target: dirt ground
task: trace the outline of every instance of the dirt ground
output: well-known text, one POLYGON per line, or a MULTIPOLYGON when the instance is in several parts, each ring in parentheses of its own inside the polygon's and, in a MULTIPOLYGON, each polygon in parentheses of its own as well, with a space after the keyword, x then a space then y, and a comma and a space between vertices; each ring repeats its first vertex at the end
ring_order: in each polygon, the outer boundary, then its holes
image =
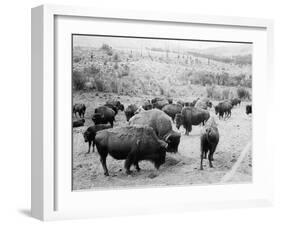
MULTIPOLYGON (((222 183, 222 178, 226 176, 231 170, 237 161, 242 151, 246 151, 245 159, 243 158, 237 169, 225 183, 250 183, 252 180, 252 156, 251 145, 248 151, 243 149, 252 141, 252 117, 245 114, 245 110, 246 102, 242 102, 240 106, 234 107, 231 118, 227 120, 218 120, 213 107, 210 112, 215 118, 219 128, 220 140, 214 156, 213 168, 209 168, 208 161, 204 159, 204 170, 199 170, 200 158, 200 126, 193 126, 192 131, 189 136, 185 136, 183 127, 179 130, 182 134, 179 146, 179 152, 175 154, 167 153, 165 164, 161 166, 159 170, 155 169, 152 163, 145 161, 139 163, 141 170, 139 173, 134 168, 132 175, 127 176, 123 167, 125 161, 116 160, 109 156, 107 158, 107 164, 110 176, 108 177, 104 176, 102 167, 99 159, 99 155, 96 150, 87 155, 88 143, 84 143, 83 133, 89 125, 93 125, 91 117, 95 108, 105 103, 105 101, 111 98, 117 98, 126 106, 132 103, 140 104, 144 99, 152 97, 146 96, 139 97, 119 96, 115 94, 103 93, 82 93, 76 92, 73 97, 73 103, 85 103, 87 108, 85 118, 86 118, 85 127, 73 128, 73 162, 72 166, 73 174, 73 190, 90 189, 109 189, 119 187, 146 187, 172 185, 215 184, 222 183)), ((127 124, 124 112, 119 112, 116 118, 115 126, 119 126, 127 124)), ((175 132, 177 130, 173 124, 175 132)))

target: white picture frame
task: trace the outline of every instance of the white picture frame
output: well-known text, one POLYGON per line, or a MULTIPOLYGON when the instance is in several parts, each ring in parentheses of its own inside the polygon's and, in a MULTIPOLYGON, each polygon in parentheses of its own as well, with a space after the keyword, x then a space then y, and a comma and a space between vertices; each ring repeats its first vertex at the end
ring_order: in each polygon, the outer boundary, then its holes
POLYGON ((263 108, 261 104, 269 106, 273 103, 269 100, 272 94, 273 82, 273 24, 271 20, 248 18, 213 16, 190 15, 163 13, 108 10, 92 8, 50 5, 44 5, 32 9, 32 118, 32 191, 31 210, 32 216, 42 220, 50 220, 76 218, 83 218, 103 216, 124 215, 193 210, 199 209, 220 208, 249 207, 271 205, 273 201, 273 179, 267 176, 273 169, 273 151, 270 147, 270 130, 266 124, 258 125, 257 121, 266 122, 269 116, 267 111, 268 107, 263 108), (267 151, 263 153, 264 162, 259 151, 256 152, 258 165, 254 170, 254 182, 250 185, 220 185, 202 186, 131 189, 84 192, 71 192, 71 188, 64 188, 67 193, 62 199, 60 189, 62 182, 58 180, 57 171, 61 166, 62 153, 58 154, 55 136, 56 126, 58 122, 56 116, 56 94, 57 85, 55 76, 56 68, 55 56, 56 52, 55 37, 58 28, 55 19, 62 16, 74 19, 110 20, 126 21, 132 23, 137 21, 146 23, 173 24, 201 26, 217 26, 225 29, 232 27, 262 31, 264 56, 266 60, 263 65, 264 74, 253 80, 253 93, 258 97, 253 102, 253 108, 256 114, 253 118, 253 150, 263 148, 267 151), (57 208, 57 200, 61 200, 62 206, 69 206, 69 208, 57 208), (110 206, 104 205, 107 200, 114 200, 115 205, 110 206), (181 198, 169 198, 172 194, 181 194, 181 198), (122 200, 115 197, 116 192, 121 197, 129 197, 122 200), (91 203, 95 199, 94 205, 85 202, 88 196, 91 203), (206 188, 209 194, 218 194, 210 198, 206 193, 206 188), (138 197, 133 201, 130 197, 138 197), (193 200, 187 195, 192 194, 193 200), (259 139, 264 135, 264 139, 259 139), (165 195, 165 199, 161 199, 165 195))

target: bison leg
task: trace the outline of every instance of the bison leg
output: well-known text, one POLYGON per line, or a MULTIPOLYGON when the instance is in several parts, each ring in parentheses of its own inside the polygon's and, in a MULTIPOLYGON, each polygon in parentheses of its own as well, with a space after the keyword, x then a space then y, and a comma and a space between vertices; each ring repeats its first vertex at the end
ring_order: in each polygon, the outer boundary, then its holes
POLYGON ((200 158, 201 156, 200 166, 200 170, 203 170, 203 152, 201 150, 201 154, 200 158))
POLYGON ((209 164, 210 168, 213 168, 212 161, 212 155, 210 151, 208 156, 209 164))
POLYGON ((138 172, 141 170, 137 161, 134 163, 134 165, 135 167, 138 172))
POLYGON ((127 159, 125 161, 125 166, 126 172, 128 175, 132 173, 131 172, 130 168, 134 161, 135 155, 136 154, 131 152, 127 157, 127 159))
POLYGON ((104 172, 105 177, 106 176, 109 176, 108 170, 106 164, 106 156, 101 156, 100 159, 104 172))
POLYGON ((112 121, 111 119, 110 124, 113 129, 113 120, 112 121))
POLYGON ((95 152, 95 148, 94 150, 95 145, 95 141, 93 139, 92 144, 93 152, 95 152))
POLYGON ((89 146, 87 154, 91 153, 90 152, 91 145, 91 141, 88 142, 89 146))

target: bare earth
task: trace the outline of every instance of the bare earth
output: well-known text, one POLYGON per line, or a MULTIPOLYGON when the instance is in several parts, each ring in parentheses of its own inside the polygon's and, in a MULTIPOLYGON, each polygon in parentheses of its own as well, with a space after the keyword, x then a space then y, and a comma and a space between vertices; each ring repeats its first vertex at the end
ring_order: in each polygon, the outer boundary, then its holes
MULTIPOLYGON (((103 104, 110 98, 118 98, 126 106, 132 103, 140 104, 143 99, 152 97, 146 96, 138 97, 122 96, 114 94, 104 93, 74 93, 73 98, 73 103, 85 103, 87 108, 85 117, 86 119, 85 127, 73 128, 73 162, 72 166, 73 172, 73 190, 88 189, 110 189, 120 187, 145 187, 172 185, 214 184, 221 183, 222 178, 230 172, 243 150, 252 140, 252 117, 245 114, 245 110, 246 102, 242 102, 240 107, 234 107, 231 118, 227 120, 219 120, 214 112, 214 108, 211 109, 211 115, 214 116, 218 124, 220 139, 219 144, 214 155, 214 168, 209 168, 208 161, 204 159, 204 171, 199 170, 200 156, 200 126, 194 126, 189 136, 184 135, 184 128, 179 128, 182 135, 179 147, 179 153, 175 154, 167 153, 165 164, 161 166, 157 171, 152 164, 146 161, 140 162, 141 172, 133 171, 132 175, 126 176, 123 166, 125 161, 119 161, 114 159, 110 156, 107 157, 107 164, 110 176, 108 177, 104 176, 102 168, 97 151, 86 154, 89 144, 84 142, 83 133, 89 125, 93 125, 91 117, 95 108, 103 104)), ((235 172, 226 183, 250 183, 252 180, 252 152, 250 147, 241 163, 235 172)), ((119 112, 116 118, 115 126, 127 125, 124 112, 119 112)), ((175 126, 173 130, 177 131, 175 126)))

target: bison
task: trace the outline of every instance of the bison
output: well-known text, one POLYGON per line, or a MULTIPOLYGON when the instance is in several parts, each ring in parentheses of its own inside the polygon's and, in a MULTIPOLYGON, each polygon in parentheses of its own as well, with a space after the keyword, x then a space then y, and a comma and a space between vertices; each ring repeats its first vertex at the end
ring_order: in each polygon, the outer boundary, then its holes
POLYGON ((161 110, 164 106, 169 104, 168 100, 161 100, 157 101, 152 104, 153 108, 157 108, 157 109, 161 110))
POLYGON ((207 98, 203 98, 201 99, 197 99, 196 103, 195 103, 194 107, 199 108, 206 110, 209 108, 207 107, 211 108, 212 106, 212 102, 207 98))
POLYGON ((104 104, 104 106, 111 108, 115 113, 116 116, 118 114, 118 110, 117 107, 111 104, 104 104))
POLYGON ((92 144, 93 150, 94 153, 95 139, 96 133, 101 130, 111 128, 111 126, 106 124, 98 124, 100 125, 96 125, 88 127, 86 131, 83 134, 84 140, 86 144, 88 141, 89 146, 87 154, 88 153, 90 153, 90 149, 92 144))
POLYGON ((181 137, 180 133, 176 132, 172 130, 172 122, 170 118, 167 114, 160 110, 156 109, 151 109, 153 110, 143 111, 141 112, 132 117, 129 122, 129 125, 138 125, 149 126, 153 128, 155 132, 159 139, 163 140, 168 143, 167 151, 170 152, 177 152, 178 150, 178 146, 180 142, 180 137, 181 137))
POLYGON ((138 109, 138 107, 134 104, 129 105, 125 110, 125 113, 127 121, 129 121, 131 117, 133 117, 138 109))
POLYGON ((86 109, 86 108, 85 104, 80 103, 76 103, 75 105, 74 103, 73 109, 73 113, 75 116, 76 118, 77 116, 76 112, 77 113, 78 112, 80 118, 84 117, 86 109))
POLYGON ((230 100, 231 102, 231 104, 233 107, 239 104, 239 107, 241 103, 241 99, 237 98, 234 98, 230 100))
POLYGON ((106 105, 110 105, 114 106, 117 110, 118 111, 119 110, 124 111, 124 107, 123 103, 122 105, 120 101, 116 100, 108 100, 106 103, 106 105))
POLYGON ((231 112, 232 106, 231 102, 227 101, 223 101, 225 102, 221 102, 216 106, 215 107, 215 113, 216 115, 219 114, 219 120, 221 117, 222 119, 224 115, 226 120, 226 117, 231 117, 231 112))
POLYGON ((157 170, 165 161, 167 144, 167 143, 157 138, 156 134, 152 128, 148 126, 127 126, 123 127, 118 127, 111 129, 102 130, 97 133, 95 139, 97 150, 100 156, 100 160, 104 171, 104 175, 109 176, 107 167, 106 162, 107 155, 110 154, 114 159, 121 160, 125 159, 125 169, 127 174, 131 173, 130 166, 134 165, 138 172, 140 169, 138 163, 143 160, 147 160, 152 162, 157 170))
POLYGON ((246 105, 246 112, 247 116, 248 114, 252 114, 252 105, 246 105))
POLYGON ((101 124, 105 124, 110 123, 111 125, 111 127, 113 127, 113 123, 115 120, 115 112, 110 108, 105 106, 101 106, 97 108, 96 108, 94 112, 95 112, 92 117, 93 123, 94 121, 95 125, 101 124))
POLYGON ((213 155, 215 151, 219 141, 219 133, 216 122, 215 121, 213 117, 209 120, 208 120, 206 124, 201 133, 200 140, 201 149, 201 153, 200 158, 201 156, 200 166, 200 170, 203 170, 203 158, 207 159, 207 153, 208 155, 209 165, 212 169, 213 166, 212 161, 214 160, 213 155))
POLYGON ((167 115, 171 117, 174 122, 175 115, 178 113, 181 113, 182 107, 183 109, 182 105, 178 104, 167 104, 169 105, 165 105, 162 109, 162 111, 166 113, 167 115))
POLYGON ((175 120, 177 129, 179 129, 182 124, 183 126, 186 130, 185 134, 188 135, 192 130, 192 125, 198 125, 202 123, 204 124, 209 118, 210 117, 210 113, 206 110, 194 107, 184 107, 181 112, 181 113, 176 114, 175 120))
POLYGON ((73 122, 73 129, 75 127, 79 127, 84 126, 85 120, 86 119, 80 119, 78 120, 73 122))

